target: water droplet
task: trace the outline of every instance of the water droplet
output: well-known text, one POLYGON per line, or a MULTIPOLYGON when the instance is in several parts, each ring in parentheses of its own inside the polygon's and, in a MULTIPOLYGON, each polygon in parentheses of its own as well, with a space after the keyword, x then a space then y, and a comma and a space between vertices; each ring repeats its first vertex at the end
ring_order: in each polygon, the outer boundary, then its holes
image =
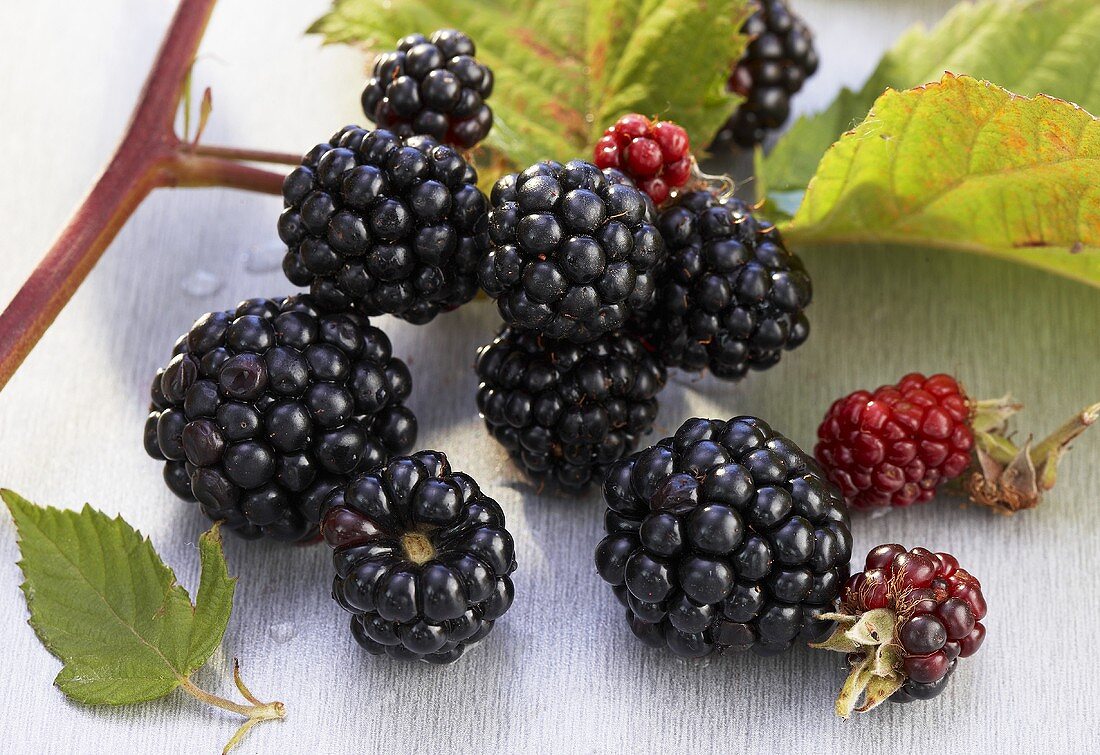
POLYGON ((180 284, 185 293, 194 297, 203 297, 211 295, 219 291, 224 284, 221 278, 209 271, 199 268, 183 279, 180 284))
POLYGON ((297 636, 297 629, 293 623, 287 622, 283 622, 272 625, 269 629, 269 634, 275 642, 282 644, 289 642, 297 636))
POLYGON ((280 268, 286 251, 285 245, 278 241, 263 244, 255 245, 246 250, 243 256, 246 271, 256 273, 264 273, 274 271, 280 268))

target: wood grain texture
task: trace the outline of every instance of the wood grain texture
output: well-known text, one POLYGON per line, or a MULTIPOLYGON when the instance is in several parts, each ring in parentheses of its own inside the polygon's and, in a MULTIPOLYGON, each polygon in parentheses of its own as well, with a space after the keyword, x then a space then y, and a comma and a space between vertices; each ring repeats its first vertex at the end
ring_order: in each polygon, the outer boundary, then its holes
MULTIPOLYGON (((600 536, 599 496, 574 501, 536 492, 485 434, 474 408, 473 352, 496 328, 495 311, 481 302, 419 328, 379 318, 413 371, 422 445, 441 449, 501 500, 518 543, 517 603, 482 647, 452 668, 401 665, 368 658, 351 641, 343 615, 328 597, 329 565, 325 549, 227 541, 230 568, 241 577, 236 608, 221 650, 196 681, 228 694, 231 657, 238 656, 255 693, 287 702, 288 720, 255 730, 239 752, 891 752, 1082 752, 1100 723, 1093 640, 1100 617, 1099 433, 1082 438, 1046 508, 1008 520, 946 500, 876 518, 856 516, 856 552, 889 540, 949 550, 982 579, 990 605, 987 647, 962 667, 944 696, 928 705, 887 706, 862 720, 834 719, 830 701, 844 674, 832 654, 798 651, 773 660, 740 655, 689 664, 640 647, 627 630, 616 601, 594 573, 590 553, 600 536)), ((149 377, 196 315, 248 296, 284 293, 274 226, 278 200, 225 191, 158 192, 141 209, 0 398, 0 483, 36 501, 74 507, 87 500, 142 529, 189 588, 196 585, 201 516, 169 494, 140 444, 149 377), (188 278, 198 268, 219 281, 206 292, 188 278)), ((1004 263, 961 256, 869 249, 854 251, 815 250, 806 260, 817 285, 810 342, 774 369, 737 385, 678 377, 661 396, 660 431, 672 430, 686 416, 753 412, 806 445, 830 399, 857 387, 872 387, 912 369, 955 371, 977 395, 997 395, 1010 387, 1029 407, 1020 419, 1039 435, 1100 394, 1100 295, 1083 286, 1004 263)), ((51 1, 0 6, 0 146, 8 159, 8 179, 0 183, 0 300, 8 300, 71 211, 118 136, 173 6, 169 3, 51 1)), ((215 12, 195 80, 215 90, 209 142, 299 152, 358 115, 359 55, 300 36, 325 2, 225 0, 215 12)), ((50 683, 58 667, 25 624, 13 527, 0 516, 0 631, 6 660, 0 682, 0 752, 115 752, 217 752, 236 724, 180 695, 126 710, 89 709, 69 704, 50 683)), ((914 19, 935 19, 953 3, 885 0, 803 0, 798 4, 819 34, 824 63, 797 106, 821 108, 841 84, 857 85, 891 41, 914 19)))

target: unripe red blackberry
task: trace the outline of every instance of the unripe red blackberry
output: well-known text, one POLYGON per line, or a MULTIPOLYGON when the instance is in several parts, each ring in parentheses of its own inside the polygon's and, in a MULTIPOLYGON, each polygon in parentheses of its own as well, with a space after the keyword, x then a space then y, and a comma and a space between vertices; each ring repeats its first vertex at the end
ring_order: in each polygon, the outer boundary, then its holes
POLYGON ((527 331, 506 327, 493 342, 479 349, 476 368, 480 382, 477 399, 478 409, 492 435, 527 473, 540 480, 550 480, 567 490, 580 491, 593 481, 601 483, 608 466, 633 451, 641 437, 650 432, 658 412, 657 394, 666 384, 665 368, 637 340, 625 334, 611 334, 587 344, 555 341, 527 331))
POLYGON ((657 121, 640 114, 634 113, 623 116, 606 130, 595 146, 594 161, 599 168, 612 168, 621 170, 659 207, 668 199, 670 191, 684 186, 690 177, 694 162, 687 133, 682 127, 671 121, 657 121))
POLYGON ((837 713, 846 719, 853 711, 866 712, 885 701, 904 702, 935 697, 942 692, 959 659, 975 654, 984 640, 986 605, 979 581, 961 568, 954 556, 917 547, 908 551, 897 543, 878 546, 868 554, 863 572, 850 576, 842 592, 839 612, 822 616, 839 624, 830 638, 814 647, 847 653, 852 672, 836 704, 837 713))
POLYGON ((1087 407, 1043 440, 1017 448, 1009 438, 1007 420, 1023 407, 1006 396, 1000 399, 977 401, 968 396, 955 378, 943 373, 929 377, 913 372, 894 385, 881 386, 873 392, 861 390, 833 402, 819 428, 815 455, 831 479, 842 489, 850 505, 858 509, 879 509, 928 501, 950 481, 962 477, 964 489, 973 501, 1007 514, 1038 505, 1044 492, 1055 485, 1057 465, 1075 438, 1100 418, 1100 404, 1087 407))
POLYGON ((301 165, 290 172, 283 183, 284 209, 278 221, 278 233, 288 248, 283 264, 284 273, 294 285, 308 286, 317 304, 331 311, 345 311, 353 306, 364 315, 390 314, 420 325, 470 300, 477 292, 477 266, 486 249, 487 200, 477 186, 477 172, 452 148, 425 136, 399 137, 388 131, 347 126, 305 154, 301 165))
POLYGON ((513 539, 505 527, 505 515, 497 502, 482 492, 471 476, 451 470, 444 453, 423 450, 411 456, 395 458, 383 468, 356 478, 334 492, 327 502, 322 529, 326 542, 334 549, 333 558, 336 573, 332 590, 334 600, 352 615, 351 630, 357 642, 371 654, 445 665, 458 659, 466 649, 483 639, 511 605, 515 591, 509 575, 516 569, 513 539))
POLYGON ((754 0, 755 10, 742 26, 741 33, 751 38, 745 53, 729 78, 728 89, 745 98, 718 134, 717 140, 731 139, 740 146, 750 148, 763 142, 769 131, 780 128, 790 116, 790 100, 802 87, 804 82, 817 71, 818 57, 813 45, 813 36, 806 24, 790 10, 786 0, 754 0))
POLYGON ((322 314, 308 296, 299 295, 280 300, 250 299, 230 311, 204 314, 177 343, 171 362, 155 374, 151 390, 152 406, 145 430, 145 447, 150 456, 165 460, 164 477, 171 490, 185 500, 198 500, 204 514, 245 538, 265 536, 281 540, 302 540, 315 536, 324 499, 353 474, 374 468, 393 454, 409 451, 417 436, 416 418, 403 403, 411 391, 411 378, 404 362, 393 357, 388 337, 356 314, 322 314))
POLYGON ((486 102, 493 89, 494 78, 491 69, 475 60, 475 43, 466 34, 454 29, 440 29, 427 36, 412 33, 398 41, 396 50, 378 56, 361 98, 365 115, 380 128, 390 129, 400 136, 426 135, 463 149, 471 148, 487 136, 493 123, 492 112, 486 102))
POLYGON ((853 507, 863 509, 902 506, 930 500, 940 485, 961 475, 968 467, 974 442, 970 421, 976 408, 953 377, 942 374, 927 377, 913 372, 893 386, 882 386, 873 392, 857 391, 833 403, 819 428, 815 455, 853 507))

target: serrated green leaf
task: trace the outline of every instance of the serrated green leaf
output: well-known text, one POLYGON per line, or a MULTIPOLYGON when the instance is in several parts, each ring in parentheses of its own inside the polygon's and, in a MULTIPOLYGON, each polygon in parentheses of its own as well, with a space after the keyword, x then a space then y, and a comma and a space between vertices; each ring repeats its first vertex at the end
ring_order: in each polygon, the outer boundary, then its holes
MULTIPOLYGON (((726 83, 748 40, 737 33, 751 11, 747 2, 702 2, 698 0, 605 0, 591 3, 591 17, 607 19, 595 26, 618 29, 620 44, 608 50, 614 63, 610 73, 590 97, 591 109, 596 115, 589 137, 591 142, 620 115, 631 111, 671 118, 684 126, 697 147, 707 144, 733 109, 735 99, 726 91, 726 83)), ((594 55, 590 54, 591 68, 595 68, 594 55)))
POLYGON ((902 90, 937 81, 948 71, 990 81, 1018 94, 1032 96, 1040 93, 1074 102, 1096 114, 1100 108, 1100 9, 1100 5, 1094 0, 988 0, 957 5, 931 32, 923 27, 912 28, 883 59, 858 93, 844 88, 827 110, 798 120, 757 168, 766 177, 770 190, 777 192, 803 192, 828 147, 863 118, 877 97, 887 88, 902 90))
POLYGON ((200 583, 196 594, 189 657, 189 665, 193 670, 202 667, 221 643, 230 618, 237 579, 229 576, 223 551, 220 525, 216 525, 201 535, 198 546, 200 558, 200 583))
POLYGON ((1028 99, 972 78, 946 75, 941 82, 903 92, 887 91, 876 103, 865 121, 839 141, 827 152, 787 233, 792 245, 874 243, 918 245, 970 251, 1004 258, 1100 285, 1100 121, 1076 105, 1044 96, 1028 99))
POLYGON ((603 129, 625 112, 636 111, 679 121, 696 145, 707 144, 737 103, 737 97, 725 91, 725 81, 748 40, 736 32, 749 13, 749 0, 336 0, 330 12, 317 21, 309 31, 323 34, 328 42, 361 43, 373 50, 385 50, 406 33, 452 27, 463 29, 476 40, 479 59, 495 71, 495 83, 491 102, 495 122, 486 143, 499 157, 479 163, 493 178, 508 169, 546 159, 587 158, 603 129))
POLYGON ((80 512, 38 506, 5 489, 0 493, 16 521, 22 558, 19 563, 25 577, 22 587, 30 613, 29 622, 47 649, 65 663, 55 682, 67 696, 87 704, 128 704, 154 699, 169 693, 206 662, 223 635, 232 600, 233 582, 228 576, 216 531, 203 536, 200 546, 202 569, 198 610, 194 609, 187 593, 153 549, 151 543, 119 517, 113 519, 86 505, 80 512))

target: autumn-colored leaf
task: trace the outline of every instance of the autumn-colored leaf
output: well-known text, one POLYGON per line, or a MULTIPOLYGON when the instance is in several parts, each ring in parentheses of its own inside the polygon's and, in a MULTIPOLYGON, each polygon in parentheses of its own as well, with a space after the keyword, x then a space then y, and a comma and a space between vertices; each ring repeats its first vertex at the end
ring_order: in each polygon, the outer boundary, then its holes
POLYGON ((787 233, 793 246, 877 243, 914 245, 971 251, 1009 259, 1100 286, 1100 121, 1078 106, 1045 96, 1026 98, 969 77, 948 75, 939 82, 902 92, 887 90, 861 124, 842 137, 826 154, 787 233))

